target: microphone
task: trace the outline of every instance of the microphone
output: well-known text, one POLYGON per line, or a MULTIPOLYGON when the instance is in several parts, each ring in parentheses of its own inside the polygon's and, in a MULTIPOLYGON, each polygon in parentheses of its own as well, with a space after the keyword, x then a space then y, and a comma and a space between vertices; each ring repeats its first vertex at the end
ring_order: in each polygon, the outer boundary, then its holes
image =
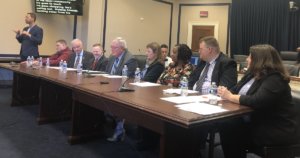
POLYGON ((132 92, 136 90, 125 87, 125 83, 131 78, 128 77, 121 85, 118 91, 119 92, 132 92))

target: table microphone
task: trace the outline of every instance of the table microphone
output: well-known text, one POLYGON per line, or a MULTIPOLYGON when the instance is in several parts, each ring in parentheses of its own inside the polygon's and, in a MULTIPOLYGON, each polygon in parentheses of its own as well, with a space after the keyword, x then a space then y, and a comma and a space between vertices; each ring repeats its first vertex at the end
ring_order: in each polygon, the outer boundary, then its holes
POLYGON ((131 78, 128 77, 121 85, 121 86, 118 91, 121 92, 132 92, 136 90, 125 87, 125 83, 131 78))

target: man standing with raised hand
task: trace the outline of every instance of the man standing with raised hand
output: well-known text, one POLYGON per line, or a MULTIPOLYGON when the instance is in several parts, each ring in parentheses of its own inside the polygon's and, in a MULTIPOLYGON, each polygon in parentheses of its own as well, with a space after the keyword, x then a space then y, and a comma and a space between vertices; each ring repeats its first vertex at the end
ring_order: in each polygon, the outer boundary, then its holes
POLYGON ((41 27, 37 26, 35 22, 36 20, 36 14, 34 13, 27 13, 27 14, 25 17, 25 23, 29 25, 22 29, 22 31, 20 30, 14 30, 14 31, 16 34, 16 38, 21 45, 20 55, 21 61, 25 61, 26 60, 28 56, 32 56, 36 58, 39 57, 38 45, 40 45, 42 44, 43 36, 43 30, 41 27))

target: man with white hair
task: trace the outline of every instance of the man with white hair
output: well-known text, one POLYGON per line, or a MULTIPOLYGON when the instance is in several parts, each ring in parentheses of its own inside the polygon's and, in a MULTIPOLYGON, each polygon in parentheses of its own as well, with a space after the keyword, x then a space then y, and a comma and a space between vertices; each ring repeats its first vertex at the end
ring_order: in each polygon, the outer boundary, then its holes
POLYGON ((108 60, 108 64, 106 70, 109 74, 116 75, 122 75, 122 70, 125 64, 128 68, 128 75, 129 77, 133 77, 134 75, 134 73, 137 67, 138 66, 137 61, 133 56, 128 50, 127 47, 126 42, 122 37, 118 37, 114 39, 111 44, 111 54, 108 60))
POLYGON ((90 69, 92 64, 94 60, 94 57, 92 53, 83 50, 83 45, 82 41, 78 39, 74 39, 71 43, 73 52, 70 57, 67 63, 68 67, 77 69, 78 64, 82 64, 82 69, 90 69))
MULTIPOLYGON (((109 74, 114 75, 122 75, 122 70, 125 64, 128 68, 128 77, 133 77, 136 69, 138 65, 136 60, 131 53, 127 50, 126 41, 121 37, 117 37, 112 41, 111 46, 111 55, 108 60, 108 64, 106 70, 109 74)), ((116 125, 115 130, 113 136, 107 139, 107 140, 113 142, 120 141, 124 140, 125 134, 124 125, 125 119, 120 118, 116 117, 115 119, 117 124, 116 125)))

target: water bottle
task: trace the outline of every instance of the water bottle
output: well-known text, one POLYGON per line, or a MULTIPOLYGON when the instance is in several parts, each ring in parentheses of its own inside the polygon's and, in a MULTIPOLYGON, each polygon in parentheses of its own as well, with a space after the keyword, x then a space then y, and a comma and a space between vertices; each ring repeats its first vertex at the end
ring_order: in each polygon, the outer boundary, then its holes
POLYGON ((140 82, 141 78, 141 73, 139 68, 136 68, 135 74, 135 78, 134 82, 140 82))
POLYGON ((50 59, 48 57, 46 60, 46 67, 48 68, 50 65, 50 59))
POLYGON ((122 70, 122 84, 127 80, 128 74, 128 70, 127 65, 124 65, 123 69, 122 70))
POLYGON ((59 65, 61 72, 63 69, 63 60, 60 60, 59 65))
POLYGON ((77 66, 77 72, 80 76, 82 73, 82 64, 80 62, 77 66))
POLYGON ((181 92, 181 96, 187 96, 188 94, 188 81, 187 76, 186 78, 185 76, 181 78, 180 82, 181 92))
POLYGON ((42 67, 43 65, 43 60, 41 56, 39 59, 39 67, 42 67))
POLYGON ((32 55, 29 59, 29 66, 32 66, 34 59, 34 57, 32 55))
POLYGON ((215 82, 212 82, 210 87, 209 92, 211 95, 209 98, 209 104, 211 104, 216 105, 217 103, 217 88, 218 88, 215 82))
POLYGON ((63 73, 66 73, 67 71, 67 64, 65 60, 63 63, 63 73))
POLYGON ((217 95, 217 88, 218 88, 215 82, 212 82, 209 90, 209 93, 213 95, 217 95))
POLYGON ((27 64, 26 62, 27 66, 30 66, 30 62, 31 58, 29 55, 27 58, 27 64))

